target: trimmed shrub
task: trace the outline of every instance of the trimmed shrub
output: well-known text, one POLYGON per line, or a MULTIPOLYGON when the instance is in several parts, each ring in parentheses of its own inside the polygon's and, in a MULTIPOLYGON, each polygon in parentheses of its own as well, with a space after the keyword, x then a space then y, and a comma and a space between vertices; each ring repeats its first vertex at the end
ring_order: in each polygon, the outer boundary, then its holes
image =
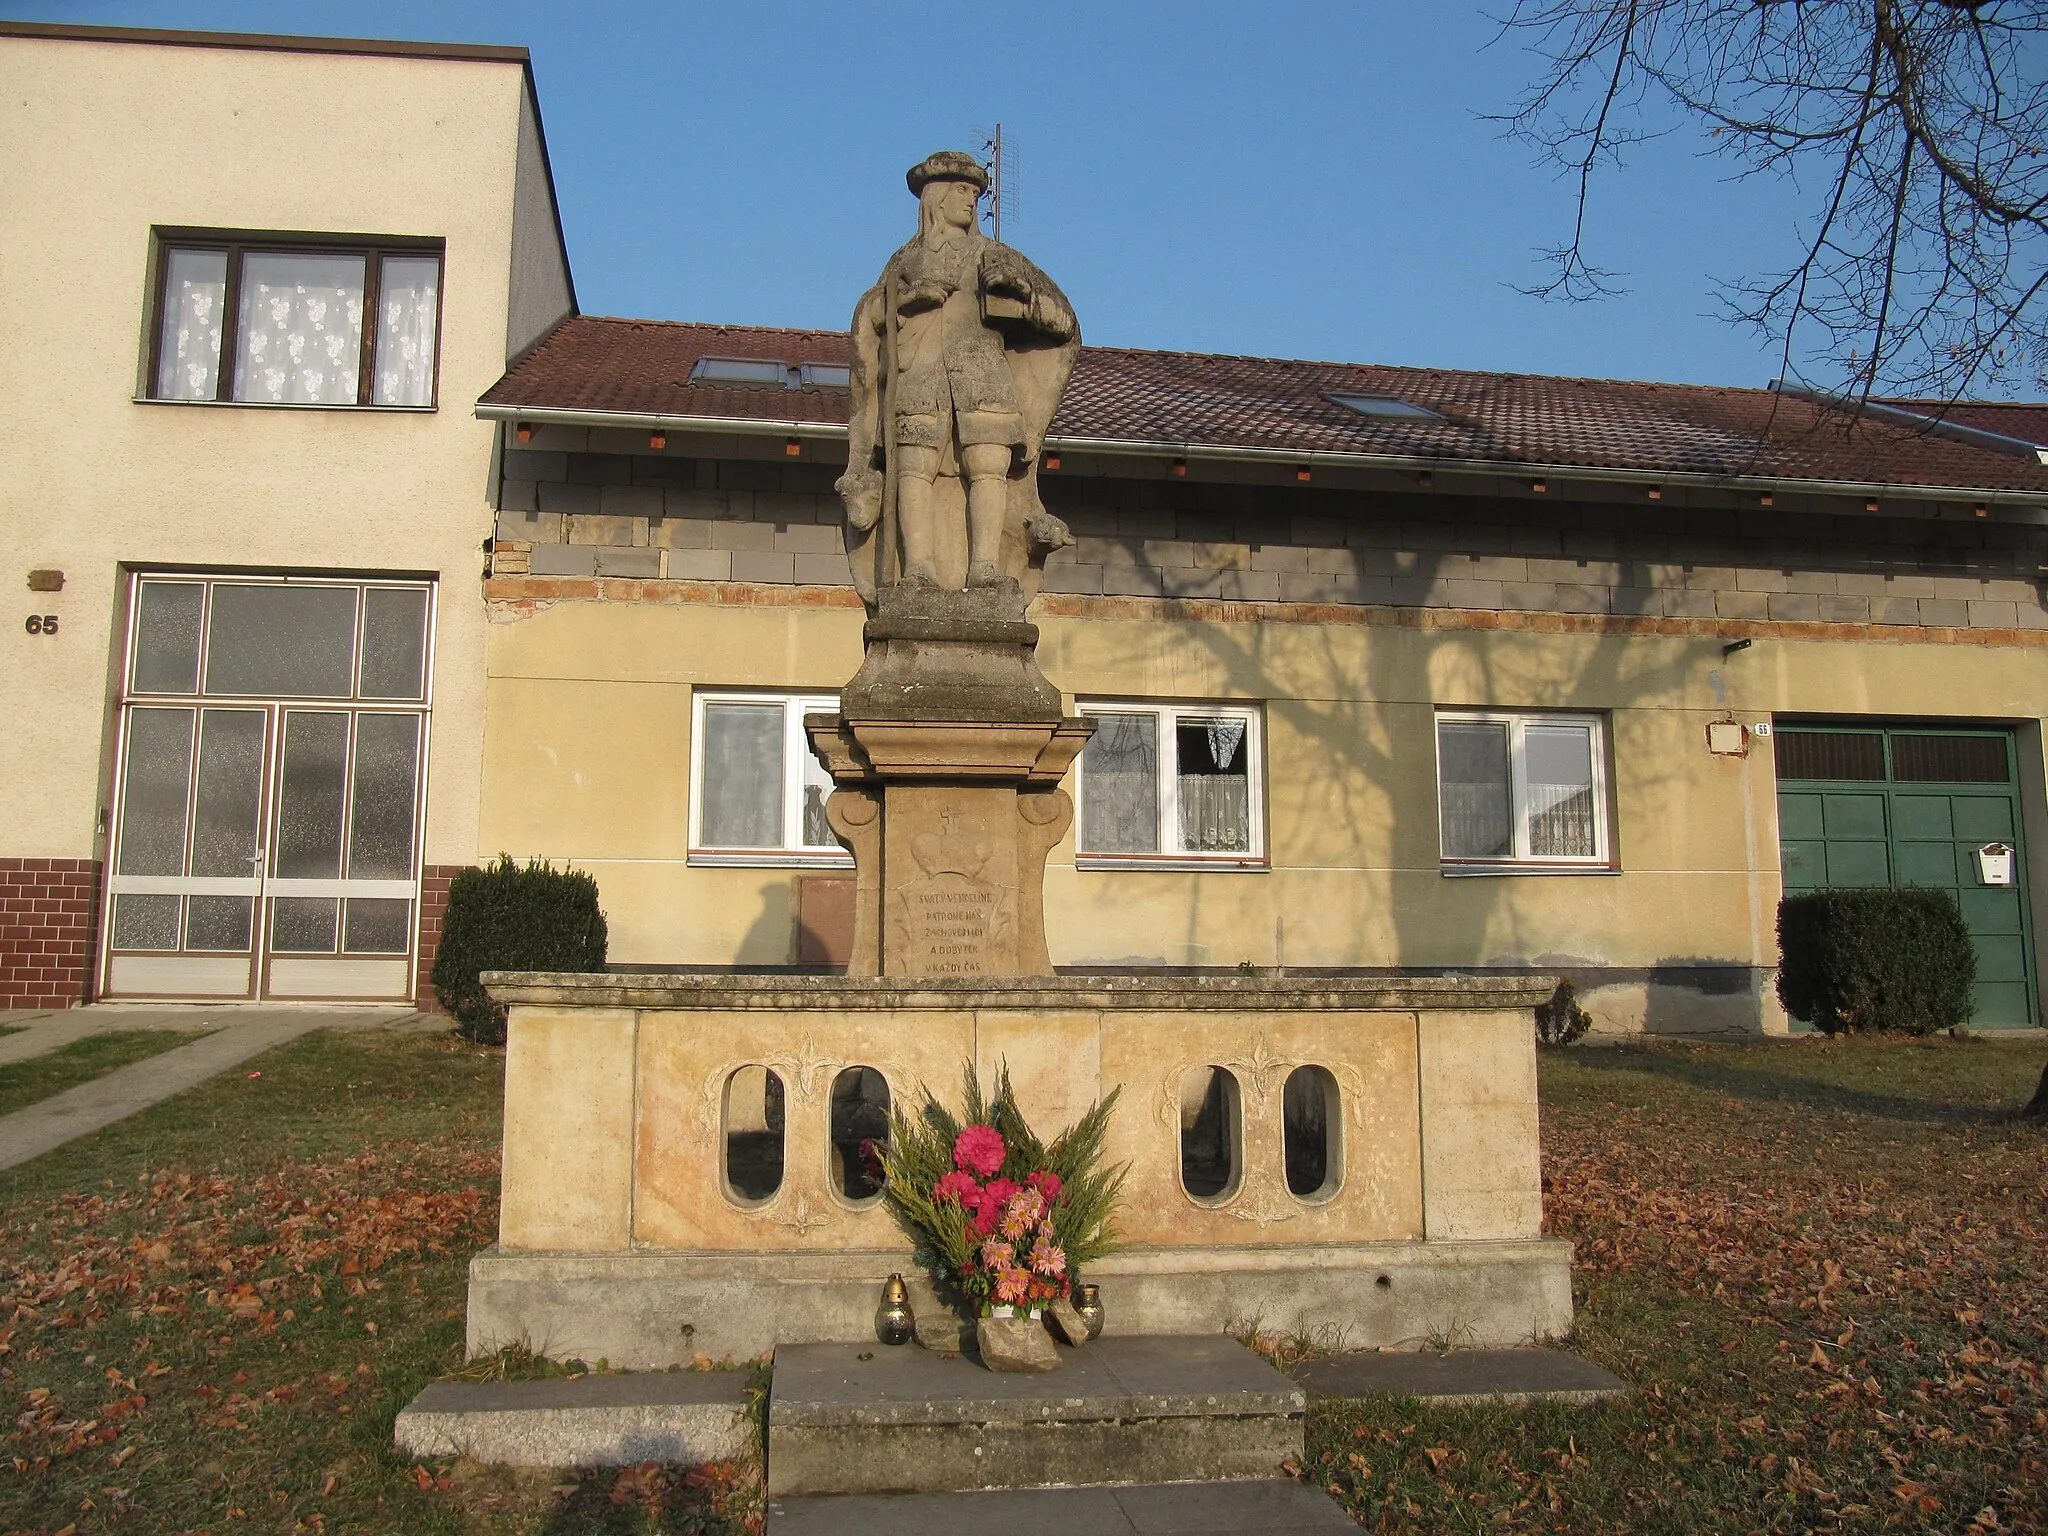
POLYGON ((1777 994, 1791 1015, 1831 1035, 1844 1031, 1897 1032, 1922 1035, 1963 1025, 1974 1011, 1975 956, 1957 901, 1951 893, 1931 888, 1903 887, 1822 891, 1782 899, 1777 919, 1781 955, 1777 994))
POLYGON ((1571 1044, 1586 1034, 1592 1022, 1589 1012, 1578 1003, 1573 982, 1561 978, 1550 1000, 1535 1007, 1535 1023, 1539 1045, 1561 1047, 1571 1044))
POLYGON ((595 972, 605 969, 608 930, 593 876, 533 860, 522 868, 503 853, 495 865, 463 870, 453 877, 431 979, 444 1008, 456 1017, 461 1035, 483 1044, 501 1044, 505 1041, 506 1009, 490 1000, 478 977, 485 971, 595 972))

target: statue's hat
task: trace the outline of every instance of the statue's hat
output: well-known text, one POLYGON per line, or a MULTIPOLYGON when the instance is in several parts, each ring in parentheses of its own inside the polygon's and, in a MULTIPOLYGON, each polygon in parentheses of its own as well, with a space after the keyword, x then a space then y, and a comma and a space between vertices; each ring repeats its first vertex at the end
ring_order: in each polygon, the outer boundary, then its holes
POLYGON ((946 180, 965 181, 973 184, 979 193, 986 193, 989 183, 989 177, 984 167, 970 155, 959 151, 943 150, 929 156, 907 172, 906 180, 912 195, 918 195, 929 182, 946 180))

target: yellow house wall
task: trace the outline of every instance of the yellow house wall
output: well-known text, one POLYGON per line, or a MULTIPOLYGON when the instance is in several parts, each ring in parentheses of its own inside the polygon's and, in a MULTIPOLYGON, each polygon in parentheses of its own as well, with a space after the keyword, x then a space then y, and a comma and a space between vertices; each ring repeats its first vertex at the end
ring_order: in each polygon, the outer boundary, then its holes
POLYGON ((9 785, 0 854, 83 859, 102 855, 110 708, 118 667, 120 563, 427 572, 440 575, 425 861, 465 863, 476 855, 485 626, 479 586, 482 541, 492 529, 489 480, 494 428, 473 418, 471 403, 503 370, 522 72, 518 64, 0 37, 0 408, 11 440, 0 485, 0 571, 17 595, 17 617, 0 628, 0 711, 35 728, 0 731, 0 781, 9 785), (146 357, 153 226, 440 236, 446 239, 438 411, 414 413, 135 403, 146 357), (21 602, 26 569, 63 570, 64 591, 21 602), (21 611, 59 614, 57 639, 26 635, 21 611))
MULTIPOLYGON (((1077 871, 1070 839, 1053 852, 1046 873, 1047 931, 1056 964, 1645 968, 1678 965, 1773 966, 1779 886, 1774 768, 1766 742, 1737 759, 1707 751, 1705 724, 1730 715, 1749 724, 1790 713, 1966 718, 2020 724, 2030 806, 2041 794, 2041 733, 2029 725, 2048 686, 2048 648, 1765 638, 1730 658, 1718 638, 1293 623, 1179 622, 1043 617, 1040 663, 1068 696, 1263 702, 1268 872, 1077 871), (1623 873, 1446 877, 1438 868, 1433 719, 1440 705, 1586 710, 1608 718, 1613 838, 1623 873)), ((482 841, 487 849, 570 858, 598 876, 619 962, 782 964, 793 959, 789 869, 687 868, 690 696, 696 686, 834 690, 858 665, 860 612, 836 608, 562 601, 535 611, 506 604, 492 625, 482 841)), ((1783 1028, 1767 988, 1714 999, 1637 981, 1594 998, 1608 1027, 1783 1028)))

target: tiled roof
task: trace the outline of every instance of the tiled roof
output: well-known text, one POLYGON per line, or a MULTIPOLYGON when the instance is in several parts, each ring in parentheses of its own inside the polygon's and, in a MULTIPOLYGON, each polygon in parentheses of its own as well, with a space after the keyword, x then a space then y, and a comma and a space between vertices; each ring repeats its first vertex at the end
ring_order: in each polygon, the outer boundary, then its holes
MULTIPOLYGON (((1425 461, 1669 475, 2048 494, 2048 468, 2028 458, 1879 421, 1852 422, 1820 402, 1760 390, 1086 347, 1051 431, 1055 439, 1282 454, 1337 454, 1425 461), (1343 393, 1391 396, 1441 413, 1445 422, 1366 417, 1328 398, 1343 393)), ((569 318, 480 399, 493 413, 552 410, 643 418, 735 418, 829 426, 845 423, 849 398, 843 390, 691 385, 690 372, 701 356, 777 358, 789 363, 846 361, 846 333, 585 317, 569 318)), ((2048 405, 1973 405, 1949 408, 1949 419, 2031 441, 2048 438, 2048 405)))

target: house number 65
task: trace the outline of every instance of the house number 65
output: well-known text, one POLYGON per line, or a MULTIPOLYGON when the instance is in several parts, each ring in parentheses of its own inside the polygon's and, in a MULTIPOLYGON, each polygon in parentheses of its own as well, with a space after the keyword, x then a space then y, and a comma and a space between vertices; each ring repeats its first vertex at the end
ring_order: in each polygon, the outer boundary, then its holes
POLYGON ((25 627, 28 634, 56 635, 59 631, 59 616, 52 614, 47 615, 31 615, 27 617, 25 627))

